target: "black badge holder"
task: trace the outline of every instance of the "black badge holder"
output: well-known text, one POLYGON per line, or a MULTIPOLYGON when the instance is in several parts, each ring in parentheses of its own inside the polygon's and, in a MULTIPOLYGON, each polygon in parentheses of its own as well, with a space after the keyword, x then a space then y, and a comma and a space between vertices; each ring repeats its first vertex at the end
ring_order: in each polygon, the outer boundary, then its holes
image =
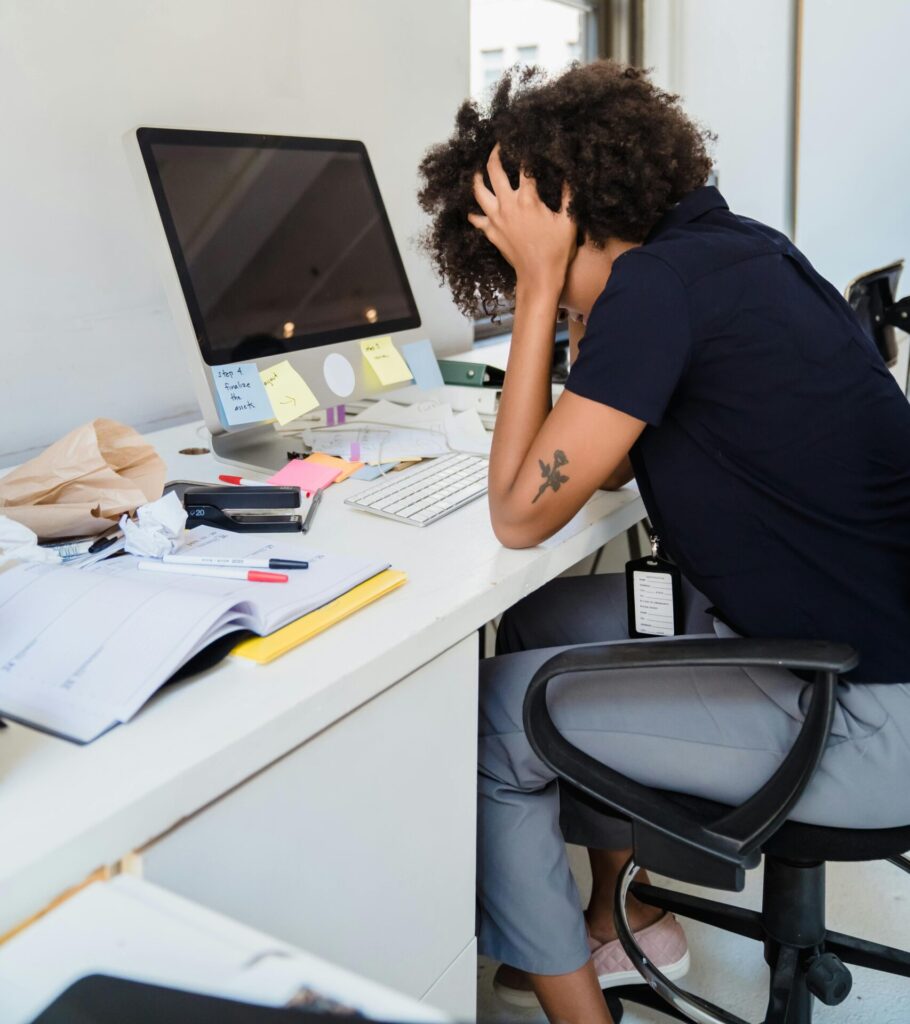
POLYGON ((630 638, 636 638, 678 635, 684 633, 684 617, 682 599, 681 574, 677 566, 659 556, 659 539, 655 533, 650 532, 651 555, 628 562, 625 566, 629 632, 630 638))
POLYGON ((299 532, 302 524, 300 487, 292 486, 262 486, 188 487, 182 498, 187 515, 187 529, 205 525, 235 532, 264 533, 299 532))

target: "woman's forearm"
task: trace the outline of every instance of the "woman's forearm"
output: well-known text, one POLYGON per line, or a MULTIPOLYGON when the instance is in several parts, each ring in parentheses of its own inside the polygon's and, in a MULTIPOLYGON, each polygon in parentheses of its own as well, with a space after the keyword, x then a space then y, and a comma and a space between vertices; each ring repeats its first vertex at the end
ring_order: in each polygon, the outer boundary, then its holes
POLYGON ((499 514, 505 511, 513 487, 530 449, 551 408, 551 372, 556 318, 558 309, 559 290, 554 286, 522 288, 519 282, 508 368, 498 410, 491 453, 489 475, 489 492, 491 511, 495 522, 499 514))

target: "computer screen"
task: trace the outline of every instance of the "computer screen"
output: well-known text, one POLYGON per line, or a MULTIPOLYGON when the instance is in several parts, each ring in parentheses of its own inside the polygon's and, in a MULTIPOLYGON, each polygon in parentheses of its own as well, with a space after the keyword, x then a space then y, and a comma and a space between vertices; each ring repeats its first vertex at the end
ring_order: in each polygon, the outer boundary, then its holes
POLYGON ((150 128, 139 128, 136 134, 203 358, 210 365, 249 360, 413 328, 421 323, 364 144, 351 141, 150 128))

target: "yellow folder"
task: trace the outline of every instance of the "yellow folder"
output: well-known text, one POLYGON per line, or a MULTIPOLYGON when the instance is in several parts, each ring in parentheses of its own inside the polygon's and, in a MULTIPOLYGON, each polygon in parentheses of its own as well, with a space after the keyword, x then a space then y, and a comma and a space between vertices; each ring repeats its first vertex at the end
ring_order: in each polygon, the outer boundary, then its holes
POLYGON ((249 659, 259 664, 267 664, 297 646, 377 599, 402 585, 407 579, 407 573, 390 569, 382 572, 355 587, 328 604, 290 623, 286 626, 264 637, 255 637, 242 641, 232 650, 232 654, 249 659))

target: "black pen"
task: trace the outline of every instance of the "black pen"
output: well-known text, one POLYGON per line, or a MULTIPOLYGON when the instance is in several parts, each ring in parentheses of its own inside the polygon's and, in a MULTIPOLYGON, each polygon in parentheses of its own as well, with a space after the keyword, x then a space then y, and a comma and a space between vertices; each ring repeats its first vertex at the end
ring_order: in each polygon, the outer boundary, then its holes
POLYGON ((314 519, 316 511, 321 500, 323 492, 323 488, 319 488, 315 492, 305 518, 301 527, 301 532, 306 533, 310 528, 314 519))
POLYGON ((92 554, 105 550, 123 536, 122 532, 118 527, 112 530, 108 530, 89 547, 87 553, 92 554))
POLYGON ((242 558, 211 556, 178 553, 164 555, 160 560, 165 564, 206 566, 211 567, 238 568, 276 570, 300 570, 309 568, 309 563, 305 561, 280 558, 242 558))

